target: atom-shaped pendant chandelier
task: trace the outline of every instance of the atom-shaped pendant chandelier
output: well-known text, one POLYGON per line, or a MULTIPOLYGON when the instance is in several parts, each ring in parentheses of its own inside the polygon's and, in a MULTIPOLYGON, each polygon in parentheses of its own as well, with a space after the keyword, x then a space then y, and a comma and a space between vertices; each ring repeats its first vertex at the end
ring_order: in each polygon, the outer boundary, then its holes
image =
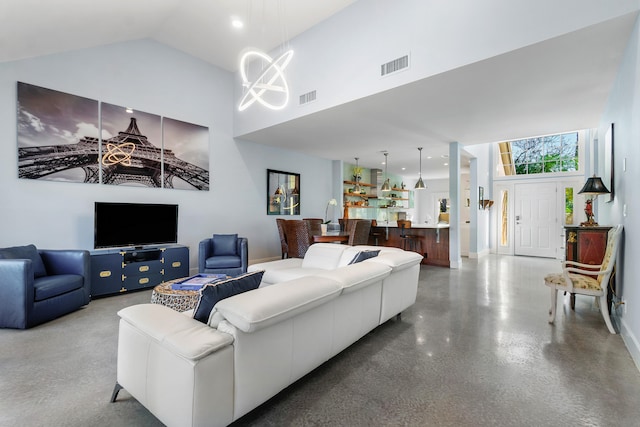
POLYGON ((289 98, 289 90, 284 71, 290 62, 293 55, 293 50, 288 50, 274 60, 268 55, 259 51, 253 50, 245 53, 242 57, 240 63, 240 70, 243 86, 248 89, 240 101, 238 111, 244 111, 257 101, 257 102, 270 109, 279 110, 283 108, 287 105, 289 98), (247 75, 247 63, 254 57, 260 58, 269 65, 262 70, 258 77, 252 83, 247 75), (264 99, 264 95, 270 92, 278 94, 275 101, 268 101, 264 99))

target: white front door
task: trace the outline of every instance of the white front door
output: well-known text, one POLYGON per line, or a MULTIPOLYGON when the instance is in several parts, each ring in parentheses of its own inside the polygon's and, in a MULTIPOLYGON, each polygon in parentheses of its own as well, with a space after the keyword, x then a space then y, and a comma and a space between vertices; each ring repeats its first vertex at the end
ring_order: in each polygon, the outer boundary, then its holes
POLYGON ((558 217, 556 183, 515 184, 515 204, 514 213, 515 217, 514 248, 515 255, 546 257, 555 258, 558 245, 558 217))

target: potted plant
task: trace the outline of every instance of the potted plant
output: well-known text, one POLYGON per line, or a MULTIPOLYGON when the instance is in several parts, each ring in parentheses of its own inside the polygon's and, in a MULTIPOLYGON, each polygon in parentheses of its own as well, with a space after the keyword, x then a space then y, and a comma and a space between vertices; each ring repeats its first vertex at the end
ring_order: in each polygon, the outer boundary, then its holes
POLYGON ((328 219, 328 212, 329 206, 337 206, 337 201, 334 197, 328 201, 328 202, 325 209, 325 219, 323 223, 321 225, 321 230, 323 234, 326 234, 327 230, 327 226, 331 221, 331 219, 328 219))

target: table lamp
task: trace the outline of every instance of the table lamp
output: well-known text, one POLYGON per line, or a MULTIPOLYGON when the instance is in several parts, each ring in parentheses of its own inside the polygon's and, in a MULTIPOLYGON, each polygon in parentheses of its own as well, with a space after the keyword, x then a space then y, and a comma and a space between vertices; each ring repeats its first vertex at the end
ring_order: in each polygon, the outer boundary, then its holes
POLYGON ((594 176, 587 179, 587 181, 583 187, 578 193, 580 194, 584 194, 591 197, 586 200, 585 213, 587 217, 587 221, 580 224, 582 226, 598 226, 598 223, 594 220, 593 207, 593 200, 600 194, 608 194, 610 192, 603 183, 601 178, 594 176))

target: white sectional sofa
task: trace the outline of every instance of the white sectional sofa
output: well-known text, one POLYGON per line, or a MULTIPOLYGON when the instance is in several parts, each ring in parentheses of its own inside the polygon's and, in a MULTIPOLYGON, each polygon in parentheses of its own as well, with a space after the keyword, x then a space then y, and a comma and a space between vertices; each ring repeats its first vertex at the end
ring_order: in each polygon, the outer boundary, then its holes
POLYGON ((221 300, 215 306, 215 313, 206 324, 160 305, 144 304, 125 308, 118 313, 120 317, 116 390, 122 387, 167 426, 225 426, 241 417, 326 361, 381 324, 413 304, 416 296, 421 255, 394 248, 315 244, 308 251, 304 259, 288 259, 252 265, 250 271, 265 270, 260 288, 221 300), (366 250, 380 250, 379 256, 354 264, 348 264, 357 253, 366 250))

